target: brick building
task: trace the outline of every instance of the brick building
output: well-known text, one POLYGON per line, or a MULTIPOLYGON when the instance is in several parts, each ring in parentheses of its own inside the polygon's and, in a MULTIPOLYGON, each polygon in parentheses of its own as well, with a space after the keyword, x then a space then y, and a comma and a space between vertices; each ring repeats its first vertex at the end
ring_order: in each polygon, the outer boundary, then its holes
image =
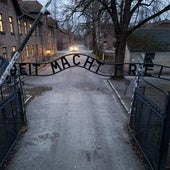
POLYGON ((19 46, 19 42, 18 40, 19 36, 18 29, 17 20, 18 16, 22 15, 19 5, 16 0, 1 0, 0 3, 0 55, 1 55, 6 58, 10 59, 12 54, 17 48, 19 46))
MULTIPOLYGON (((109 50, 114 49, 115 36, 114 29, 112 24, 101 24, 101 27, 99 32, 98 33, 98 39, 96 34, 96 41, 98 46, 103 48, 101 49, 104 50, 109 50)), ((93 49, 93 32, 88 32, 85 36, 85 43, 86 45, 89 49, 93 49)))
MULTIPOLYGON (((0 3, 0 54, 9 59, 10 60, 12 53, 16 51, 22 42, 26 34, 27 34, 42 6, 38 1, 34 0, 35 1, 9 0, 1 0, 0 3)), ((55 54, 57 49, 56 25, 56 21, 48 16, 50 13, 47 11, 41 20, 36 29, 30 38, 28 42, 24 48, 21 54, 20 60, 23 62, 30 62, 45 61, 49 55, 55 54)))
POLYGON ((68 30, 58 30, 57 33, 57 38, 58 50, 63 50, 68 49, 70 45, 74 44, 74 34, 71 32, 66 31, 68 30))

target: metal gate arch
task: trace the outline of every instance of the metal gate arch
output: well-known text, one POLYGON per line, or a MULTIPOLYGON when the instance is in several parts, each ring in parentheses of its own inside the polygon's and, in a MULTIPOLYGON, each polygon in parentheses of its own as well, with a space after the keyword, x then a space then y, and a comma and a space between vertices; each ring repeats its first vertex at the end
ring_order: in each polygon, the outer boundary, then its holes
POLYGON ((101 76, 113 77, 120 76, 137 76, 138 72, 137 73, 138 65, 142 65, 143 67, 143 74, 139 76, 150 77, 152 77, 166 80, 170 80, 170 79, 167 75, 167 71, 169 74, 170 70, 170 67, 168 66, 161 65, 157 64, 137 63, 119 63, 107 62, 100 60, 96 57, 95 57, 91 54, 89 55, 81 53, 70 53, 72 54, 67 54, 56 58, 51 61, 34 63, 15 63, 13 67, 10 71, 11 76, 15 76, 19 73, 20 76, 48 76, 56 74, 73 67, 79 67, 101 76), (50 68, 48 73, 43 73, 38 70, 42 67, 42 66, 50 68), (106 68, 109 67, 113 67, 112 71, 108 71, 106 68), (124 71, 120 73, 120 70, 124 71))

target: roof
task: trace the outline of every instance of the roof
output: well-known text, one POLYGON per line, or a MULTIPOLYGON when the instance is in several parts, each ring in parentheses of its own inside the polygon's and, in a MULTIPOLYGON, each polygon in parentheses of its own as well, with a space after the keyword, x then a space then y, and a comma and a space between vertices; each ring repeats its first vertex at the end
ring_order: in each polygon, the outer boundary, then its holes
MULTIPOLYGON (((19 4, 24 14, 25 13, 33 13, 31 14, 39 13, 42 8, 42 6, 37 0, 31 1, 32 0, 28 0, 26 1, 19 1, 19 4)), ((46 14, 50 14, 48 10, 46 13, 46 14)))
POLYGON ((57 27, 57 21, 51 17, 47 17, 47 24, 50 26, 55 27, 53 26, 57 27))
POLYGON ((150 23, 148 23, 143 25, 142 28, 170 28, 170 20, 166 19, 158 22, 150 23))
POLYGON ((130 49, 130 51, 139 51, 137 52, 146 51, 170 51, 170 28, 146 28, 142 29, 139 29, 132 34, 128 39, 128 45, 130 49))
POLYGON ((19 1, 19 4, 22 9, 26 11, 32 13, 30 12, 37 13, 41 10, 42 6, 38 1, 19 1))

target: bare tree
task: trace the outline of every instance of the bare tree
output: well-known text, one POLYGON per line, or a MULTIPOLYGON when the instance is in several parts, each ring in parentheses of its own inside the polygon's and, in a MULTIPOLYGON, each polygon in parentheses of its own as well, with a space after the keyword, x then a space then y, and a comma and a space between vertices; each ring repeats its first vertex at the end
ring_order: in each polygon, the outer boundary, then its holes
MULTIPOLYGON (((116 38, 116 62, 123 62, 124 60, 126 43, 128 36, 143 25, 149 21, 159 16, 169 10, 170 10, 170 4, 166 5, 161 1, 159 2, 160 6, 157 10, 154 9, 156 0, 113 0, 109 1, 105 0, 99 0, 107 12, 109 13, 114 25, 115 32, 116 38), (140 18, 139 11, 144 10, 142 9, 147 9, 151 12, 149 13, 148 11, 147 15, 143 16, 143 18, 140 18)), ((159 0, 157 0, 158 3, 159 0)))
POLYGON ((93 41, 93 44, 92 42, 94 52, 98 55, 99 49, 99 44, 100 28, 100 18, 99 3, 94 1, 93 1, 88 8, 85 9, 83 13, 85 21, 86 21, 86 27, 88 32, 91 32, 93 41))
MULTIPOLYGON (((95 3, 99 3, 101 4, 95 7, 98 8, 98 16, 102 16, 106 11, 107 12, 113 24, 116 38, 116 41, 115 45, 116 49, 116 62, 124 62, 125 50, 127 40, 128 36, 134 32, 137 29, 149 21, 153 20, 154 18, 158 17, 167 12, 170 10, 170 1, 168 0, 165 1, 161 0, 82 0, 76 1, 78 0, 73 0, 72 2, 72 6, 70 9, 70 15, 71 15, 77 12, 81 15, 87 14, 87 11, 92 10, 91 5, 95 3)), ((93 12, 89 12, 88 15, 93 15, 93 12)))

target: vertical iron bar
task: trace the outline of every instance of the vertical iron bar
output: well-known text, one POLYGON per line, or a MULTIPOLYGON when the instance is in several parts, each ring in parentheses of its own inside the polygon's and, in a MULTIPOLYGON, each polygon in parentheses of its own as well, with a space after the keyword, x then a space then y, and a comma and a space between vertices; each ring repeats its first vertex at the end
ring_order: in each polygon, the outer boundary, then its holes
POLYGON ((128 112, 130 115, 132 111, 133 101, 134 103, 134 97, 136 89, 139 87, 139 83, 142 72, 143 64, 143 57, 144 56, 140 55, 140 62, 138 63, 135 79, 135 84, 134 85, 132 94, 131 99, 130 108, 128 112))
POLYGON ((167 157, 169 146, 170 132, 169 134, 170 128, 170 93, 169 91, 168 102, 168 103, 166 111, 166 118, 164 119, 164 123, 163 132, 161 144, 160 149, 159 166, 159 170, 165 169, 167 161, 167 157))

